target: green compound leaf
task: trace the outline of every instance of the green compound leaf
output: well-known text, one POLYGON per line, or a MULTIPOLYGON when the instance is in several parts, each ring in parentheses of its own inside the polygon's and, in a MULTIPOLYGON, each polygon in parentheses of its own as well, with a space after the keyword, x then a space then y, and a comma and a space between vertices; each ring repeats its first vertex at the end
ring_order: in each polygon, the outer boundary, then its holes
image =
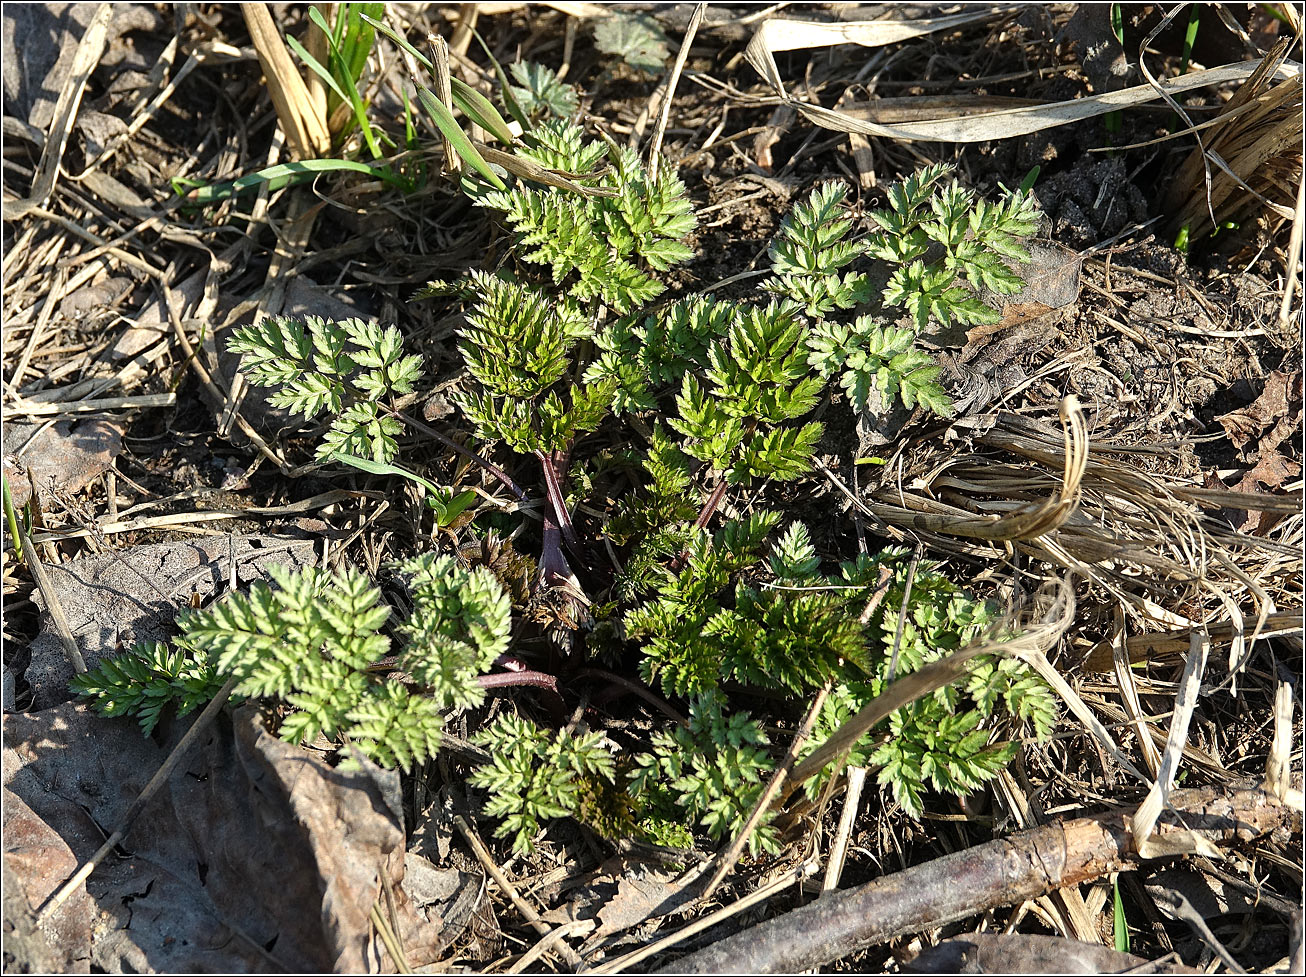
POLYGON ((595 46, 602 52, 620 57, 629 65, 637 70, 653 74, 661 70, 670 56, 668 39, 655 20, 646 14, 628 14, 620 12, 615 12, 599 20, 595 27, 595 46))
POLYGON ((579 100, 575 87, 560 81, 553 70, 534 62, 518 62, 511 65, 509 70, 520 87, 512 85, 511 90, 522 110, 531 116, 550 115, 558 118, 571 119, 579 110, 579 100))

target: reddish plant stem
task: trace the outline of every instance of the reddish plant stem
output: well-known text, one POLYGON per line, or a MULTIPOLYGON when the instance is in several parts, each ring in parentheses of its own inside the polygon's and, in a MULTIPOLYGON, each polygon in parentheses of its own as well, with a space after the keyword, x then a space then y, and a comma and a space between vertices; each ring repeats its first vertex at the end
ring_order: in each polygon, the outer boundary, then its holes
MULTIPOLYGON (((722 478, 705 501, 695 524, 696 529, 705 530, 712 516, 723 498, 728 486, 726 480, 722 478)), ((684 568, 689 559, 689 549, 684 549, 670 562, 669 569, 676 572, 684 568)))
POLYGON ((502 469, 426 424, 402 412, 395 412, 397 417, 416 430, 431 437, 482 467, 486 471, 501 482, 521 503, 530 502, 529 495, 508 476, 502 469))
POLYGON ((546 506, 543 515, 543 527, 541 551, 539 566, 540 578, 543 583, 549 586, 556 586, 569 582, 574 575, 562 550, 562 533, 553 515, 552 506, 546 506))
POLYGON ((520 672, 529 670, 529 666, 520 658, 509 653, 505 653, 497 658, 494 662, 494 667, 501 668, 513 672, 520 672))
POLYGON ((705 529, 713 514, 720 504, 728 487, 727 482, 723 477, 717 484, 705 502, 695 523, 695 527, 699 529, 705 529))
POLYGON ((557 677, 548 673, 534 670, 499 673, 480 676, 477 681, 479 686, 484 689, 490 689, 521 686, 528 686, 546 689, 560 696, 557 677))
POLYGON ((565 472, 568 455, 568 451, 551 451, 547 453, 537 451, 536 453, 542 465, 548 499, 554 511, 554 517, 565 543, 574 556, 584 564, 588 564, 587 555, 576 533, 567 508, 563 491, 563 475, 559 472, 565 472))

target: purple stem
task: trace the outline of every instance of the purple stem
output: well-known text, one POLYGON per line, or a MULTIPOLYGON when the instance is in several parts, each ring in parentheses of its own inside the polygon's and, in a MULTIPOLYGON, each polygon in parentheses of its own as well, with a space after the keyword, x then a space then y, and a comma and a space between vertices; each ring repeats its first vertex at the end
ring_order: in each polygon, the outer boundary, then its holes
POLYGON ((562 532, 553 515, 552 506, 545 506, 543 513, 543 531, 539 569, 542 581, 547 585, 554 586, 569 582, 574 576, 563 552, 561 544, 562 532))
POLYGON ((705 529, 715 511, 721 502, 728 487, 727 481, 722 477, 705 502, 695 523, 695 527, 699 529, 705 529))
POLYGON ((557 677, 541 671, 528 670, 515 672, 498 673, 480 676, 478 680, 479 686, 484 689, 490 689, 521 686, 528 686, 546 689, 560 696, 557 677))
POLYGON ((508 488, 511 493, 523 504, 529 502, 529 495, 509 477, 502 469, 429 426, 405 413, 397 412, 398 417, 413 428, 433 438, 479 465, 508 488))
POLYGON ((537 451, 536 453, 542 465, 548 498, 552 506, 557 526, 561 533, 563 540, 574 556, 588 566, 587 556, 576 533, 566 506, 563 490, 563 479, 559 472, 565 470, 568 453, 564 451, 551 451, 547 453, 537 451))
MULTIPOLYGON (((698 529, 705 529, 712 516, 723 498, 728 484, 724 478, 722 478, 704 503, 694 525, 698 529)), ((669 569, 676 573, 683 568, 689 559, 689 549, 684 549, 669 563, 669 569)))

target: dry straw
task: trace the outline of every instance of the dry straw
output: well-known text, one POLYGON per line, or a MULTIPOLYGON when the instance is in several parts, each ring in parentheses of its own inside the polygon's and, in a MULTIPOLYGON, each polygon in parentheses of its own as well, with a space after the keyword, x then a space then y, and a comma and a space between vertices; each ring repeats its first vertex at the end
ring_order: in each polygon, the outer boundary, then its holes
POLYGON ((1267 70, 1263 60, 1225 65, 1099 95, 978 114, 944 116, 935 120, 893 125, 876 124, 864 117, 874 114, 876 103, 841 98, 842 110, 833 110, 801 100, 787 92, 774 56, 776 52, 798 49, 825 48, 848 43, 877 47, 1010 14, 1014 8, 996 4, 950 16, 902 21, 874 21, 827 23, 774 19, 762 22, 748 45, 746 57, 782 101, 816 125, 832 130, 896 140, 969 143, 1012 138, 1155 102, 1179 93, 1248 79, 1260 71, 1267 79, 1300 80, 1301 64, 1280 60, 1267 70))

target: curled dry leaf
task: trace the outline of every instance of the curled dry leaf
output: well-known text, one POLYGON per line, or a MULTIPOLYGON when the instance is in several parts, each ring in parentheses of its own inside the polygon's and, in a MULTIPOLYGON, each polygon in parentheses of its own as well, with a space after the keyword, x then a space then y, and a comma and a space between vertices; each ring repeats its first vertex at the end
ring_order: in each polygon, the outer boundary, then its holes
POLYGON ((1235 447, 1244 452, 1252 441, 1259 439, 1261 452, 1274 449, 1297 430, 1301 422, 1303 391, 1303 376, 1300 370, 1289 373, 1275 370, 1265 379, 1265 388, 1251 405, 1216 417, 1235 447))

